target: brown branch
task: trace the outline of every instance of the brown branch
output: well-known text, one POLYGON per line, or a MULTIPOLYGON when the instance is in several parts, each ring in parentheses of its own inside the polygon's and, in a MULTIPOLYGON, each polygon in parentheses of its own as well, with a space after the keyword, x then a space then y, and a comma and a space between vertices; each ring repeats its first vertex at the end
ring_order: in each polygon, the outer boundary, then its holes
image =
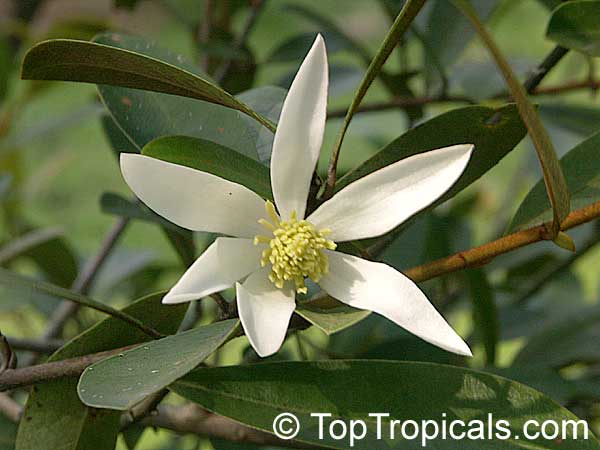
POLYGON ((164 405, 158 407, 157 414, 149 416, 140 423, 144 425, 162 428, 183 434, 187 433, 238 442, 250 443, 263 446, 287 447, 305 449, 314 449, 318 447, 291 441, 282 440, 273 435, 247 427, 230 419, 207 412, 192 402, 183 406, 176 406, 164 405))
MULTIPOLYGON (((459 95, 448 95, 444 96, 434 96, 412 97, 408 98, 400 97, 384 102, 376 102, 365 104, 358 109, 356 113, 362 113, 382 111, 399 108, 400 109, 413 106, 421 106, 438 103, 462 103, 477 104, 476 100, 467 96, 459 95)), ((593 91, 600 89, 600 81, 593 80, 576 81, 572 81, 553 86, 543 87, 536 88, 531 94, 537 96, 558 95, 570 92, 589 89, 593 91)), ((328 118, 337 118, 344 117, 347 108, 336 109, 329 112, 328 118)), ((489 100, 508 100, 508 94, 503 92, 492 96, 489 100)))
POLYGON ((64 377, 77 377, 90 365, 111 356, 138 346, 138 344, 102 352, 90 354, 79 357, 53 362, 15 369, 10 369, 6 370, 0 374, 0 392, 16 388, 27 386, 41 382, 64 377))
MULTIPOLYGON (((404 273, 415 282, 423 281, 470 267, 487 264, 495 257, 527 245, 544 240, 551 240, 552 236, 546 225, 541 225, 513 233, 496 240, 471 249, 406 270, 404 273)), ((571 212, 561 224, 561 229, 566 230, 588 222, 600 216, 600 200, 583 208, 571 212)))

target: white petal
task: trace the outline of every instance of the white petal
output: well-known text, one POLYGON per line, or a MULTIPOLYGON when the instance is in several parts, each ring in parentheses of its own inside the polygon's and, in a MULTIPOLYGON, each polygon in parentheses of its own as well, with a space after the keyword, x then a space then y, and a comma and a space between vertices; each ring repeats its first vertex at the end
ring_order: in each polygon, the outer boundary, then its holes
POLYGON ((198 299, 233 286, 237 281, 260 268, 260 263, 262 248, 254 245, 252 240, 235 238, 217 238, 184 274, 163 299, 163 303, 170 304, 179 303, 198 299))
POLYGON ((268 270, 263 269, 251 274, 243 284, 237 283, 237 302, 239 316, 246 334, 252 346, 260 357, 266 357, 277 352, 283 343, 291 316, 295 308, 295 295, 293 289, 279 289, 267 278, 268 270))
POLYGON ((264 214, 264 200, 248 188, 208 173, 141 155, 121 153, 121 169, 125 180, 136 196, 155 212, 181 227, 197 231, 215 232, 238 237, 253 237, 262 232, 262 228, 257 222, 264 214))
POLYGON ((329 273, 320 280, 319 284, 329 295, 355 308, 374 311, 386 317, 410 332, 431 343, 446 350, 462 355, 472 356, 468 346, 454 331, 429 301, 415 283, 402 274, 386 264, 372 262, 356 257, 337 252, 327 251, 329 259, 329 273))
POLYGON ((275 203, 282 218, 287 221, 292 210, 296 210, 300 219, 304 217, 306 202, 313 172, 317 162, 323 138, 326 116, 328 79, 328 69, 326 49, 322 36, 318 35, 295 77, 283 105, 274 139, 271 162, 271 180, 275 203))
POLYGON ((391 230, 419 211, 433 203, 453 185, 463 172, 470 158, 473 146, 467 144, 452 146, 415 155, 397 162, 370 174, 352 183, 323 204, 307 219, 318 228, 331 228, 333 233, 327 237, 337 242, 380 236, 391 230))

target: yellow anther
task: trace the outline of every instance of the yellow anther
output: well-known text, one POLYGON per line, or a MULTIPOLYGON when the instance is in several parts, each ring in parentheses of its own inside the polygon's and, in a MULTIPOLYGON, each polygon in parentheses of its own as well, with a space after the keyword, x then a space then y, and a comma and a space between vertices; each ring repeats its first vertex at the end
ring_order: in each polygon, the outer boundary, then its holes
POLYGON ((331 233, 331 229, 316 230, 314 225, 304 220, 298 221, 296 210, 291 212, 289 221, 281 221, 272 202, 267 201, 265 207, 272 222, 260 218, 259 223, 272 233, 270 237, 259 235, 254 238, 254 245, 264 244, 268 246, 262 251, 261 260, 261 266, 271 265, 269 279, 277 288, 283 288, 286 281, 293 281, 297 293, 307 293, 305 279, 310 278, 317 283, 328 271, 328 259, 324 249, 334 250, 337 246, 333 241, 324 237, 331 233))

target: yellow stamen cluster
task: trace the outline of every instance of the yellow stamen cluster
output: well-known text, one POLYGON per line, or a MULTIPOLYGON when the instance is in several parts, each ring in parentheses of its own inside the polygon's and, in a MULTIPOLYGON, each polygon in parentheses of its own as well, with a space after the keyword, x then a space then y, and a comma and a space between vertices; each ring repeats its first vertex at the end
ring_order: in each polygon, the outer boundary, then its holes
POLYGON ((262 218, 259 222, 273 234, 269 236, 255 236, 254 245, 265 244, 269 246, 262 252, 261 265, 264 267, 270 264, 272 268, 268 278, 279 288, 283 288, 285 282, 291 280, 295 283, 296 291, 300 293, 306 293, 307 289, 304 281, 307 277, 318 283, 322 276, 328 273, 328 259, 323 249, 335 250, 336 246, 334 242, 325 237, 332 231, 328 229, 316 230, 314 225, 304 220, 298 220, 294 210, 289 221, 281 221, 272 202, 266 201, 266 210, 272 222, 262 218))

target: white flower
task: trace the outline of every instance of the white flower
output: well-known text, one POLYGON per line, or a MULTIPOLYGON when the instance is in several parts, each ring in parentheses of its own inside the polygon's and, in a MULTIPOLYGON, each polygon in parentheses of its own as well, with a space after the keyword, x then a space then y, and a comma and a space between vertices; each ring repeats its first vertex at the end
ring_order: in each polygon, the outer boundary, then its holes
POLYGON ((247 337, 258 354, 263 357, 275 353, 282 345, 295 304, 295 292, 305 292, 304 279, 309 277, 331 296, 353 307, 379 313, 423 339, 444 349, 463 355, 471 355, 468 346, 452 329, 413 282, 392 267, 335 251, 336 243, 379 236, 389 231, 439 198, 459 177, 469 161, 473 145, 457 145, 412 156, 368 175, 346 187, 323 204, 305 219, 306 202, 312 175, 318 159, 325 126, 328 82, 328 65, 324 41, 319 35, 301 66, 286 97, 275 134, 270 171, 275 207, 244 186, 201 171, 136 154, 121 154, 121 168, 125 180, 138 197, 158 214, 187 229, 219 233, 234 237, 220 237, 204 252, 163 299, 163 303, 177 303, 197 299, 236 285, 238 312, 247 337))

